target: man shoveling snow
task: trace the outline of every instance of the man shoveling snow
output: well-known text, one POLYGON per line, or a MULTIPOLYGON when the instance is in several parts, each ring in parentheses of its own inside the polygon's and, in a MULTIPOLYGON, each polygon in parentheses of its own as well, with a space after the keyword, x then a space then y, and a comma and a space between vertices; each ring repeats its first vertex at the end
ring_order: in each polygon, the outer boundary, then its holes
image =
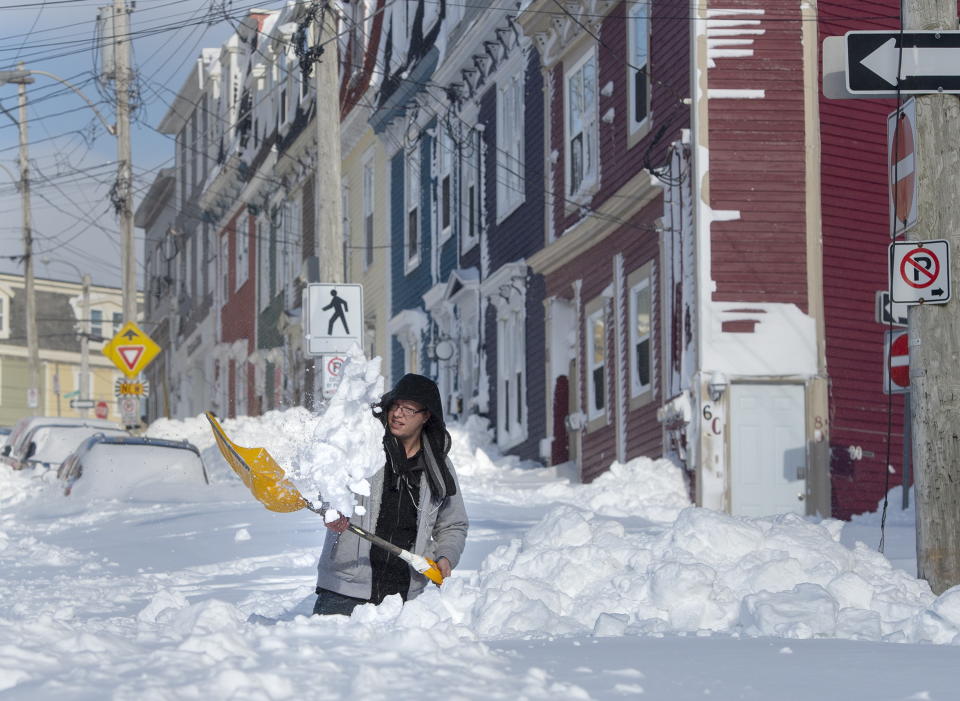
POLYGON ((347 530, 351 524, 368 531, 405 550, 415 552, 435 561, 443 577, 447 577, 459 561, 466 539, 468 520, 452 464, 448 457, 451 441, 443 419, 441 398, 436 383, 422 375, 407 374, 380 400, 380 417, 385 429, 383 439, 385 465, 371 479, 371 489, 351 518, 344 516, 326 524, 338 537, 326 539, 318 566, 316 614, 350 614, 358 604, 382 602, 388 595, 399 594, 404 600, 415 597, 423 590, 427 580, 422 574, 413 572, 402 559, 382 548, 372 548, 370 542, 347 530))

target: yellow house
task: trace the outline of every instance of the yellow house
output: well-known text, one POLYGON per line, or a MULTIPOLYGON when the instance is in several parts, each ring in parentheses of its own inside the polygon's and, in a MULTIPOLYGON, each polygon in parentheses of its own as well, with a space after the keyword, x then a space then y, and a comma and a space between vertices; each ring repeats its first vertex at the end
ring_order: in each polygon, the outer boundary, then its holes
POLYGON ((389 378, 390 348, 387 322, 390 317, 389 300, 389 221, 388 164, 382 144, 367 123, 367 110, 353 109, 342 125, 342 189, 347 281, 363 284, 365 325, 364 334, 364 349, 368 359, 377 356, 382 358, 382 373, 389 378))
POLYGON ((91 399, 107 410, 107 419, 120 421, 114 383, 123 376, 102 353, 103 339, 108 341, 122 325, 122 296, 119 288, 96 285, 90 287, 90 315, 88 319, 83 314, 81 283, 37 278, 34 285, 40 362, 40 391, 36 406, 30 406, 28 399, 28 351, 26 335, 26 299, 23 275, 0 273, 0 425, 10 426, 22 417, 34 415, 73 417, 94 416, 96 409, 80 410, 71 407, 71 400, 91 399), (88 345, 89 371, 87 389, 81 388, 82 344, 80 335, 87 327, 92 341, 88 345))

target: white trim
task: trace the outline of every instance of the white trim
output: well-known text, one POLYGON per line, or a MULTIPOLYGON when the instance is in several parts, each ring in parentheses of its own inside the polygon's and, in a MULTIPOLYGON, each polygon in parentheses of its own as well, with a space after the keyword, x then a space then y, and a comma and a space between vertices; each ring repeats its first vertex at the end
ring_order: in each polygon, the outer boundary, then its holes
POLYGON ((496 91, 496 163, 497 223, 502 222, 525 201, 525 151, 524 130, 525 126, 524 109, 525 76, 522 52, 518 52, 508 63, 496 91))
POLYGON ((632 135, 648 129, 651 111, 650 50, 651 42, 650 38, 651 28, 650 16, 651 6, 651 0, 634 0, 629 3, 627 23, 628 32, 627 47, 627 83, 628 91, 627 112, 628 134, 632 135), (636 81, 637 69, 645 69, 647 73, 646 80, 646 109, 643 120, 635 120, 636 94, 636 81), (644 64, 637 62, 636 32, 639 24, 646 30, 646 40, 644 50, 644 64))
POLYGON ((0 339, 7 339, 10 335, 10 317, 12 304, 11 302, 15 292, 9 286, 0 284, 0 339))
POLYGON ((460 218, 460 254, 463 255, 471 250, 479 243, 482 226, 482 152, 481 148, 482 136, 480 132, 471 129, 466 137, 473 143, 468 143, 462 151, 464 156, 460 164, 461 173, 458 203, 458 210, 460 218), (471 208, 469 192, 473 187, 473 207, 471 208), (471 222, 471 210, 473 215, 473 232, 470 234, 471 222))
POLYGON ((599 138, 598 123, 599 119, 598 68, 597 51, 592 43, 589 49, 581 55, 563 75, 564 123, 564 168, 565 198, 576 201, 587 200, 595 192, 599 182, 599 138), (589 111, 584 111, 583 120, 578 133, 581 137, 580 143, 581 161, 584 165, 592 152, 592 168, 583 167, 580 181, 575 190, 572 185, 573 168, 571 142, 571 82, 579 73, 581 86, 583 81, 584 69, 591 61, 593 69, 592 84, 587 85, 592 97, 592 105, 584 105, 589 111))
POLYGON ((421 261, 422 227, 423 212, 421 210, 422 202, 421 191, 419 147, 415 147, 412 153, 405 154, 404 165, 404 189, 403 250, 404 272, 408 274, 417 268, 421 261), (411 234, 410 227, 412 213, 416 229, 414 243, 415 254, 411 256, 411 234))
POLYGON ((361 163, 362 213, 361 231, 363 238, 363 251, 362 272, 366 272, 374 262, 376 238, 375 219, 376 175, 374 147, 370 146, 363 155, 361 163))
POLYGON ((584 328, 586 347, 585 367, 587 398, 586 411, 589 422, 600 419, 606 422, 607 408, 610 403, 607 390, 609 383, 607 363, 608 351, 608 335, 605 298, 599 297, 589 303, 586 307, 587 313, 585 317, 584 328), (602 386, 599 390, 603 394, 598 396, 598 390, 595 383, 595 374, 598 370, 602 371, 602 386), (596 342, 597 330, 601 333, 602 348, 598 348, 596 342), (603 401, 602 406, 597 406, 597 398, 603 401), (599 350, 600 361, 595 360, 599 350))
POLYGON ((653 387, 653 355, 656 345, 653 322, 653 265, 652 260, 628 275, 628 325, 629 331, 628 350, 629 384, 631 404, 634 400, 645 396, 650 400, 653 387), (647 345, 647 383, 642 383, 637 360, 637 346, 645 341, 647 345), (639 314, 643 312, 637 308, 638 301, 646 290, 646 334, 640 334, 639 314))

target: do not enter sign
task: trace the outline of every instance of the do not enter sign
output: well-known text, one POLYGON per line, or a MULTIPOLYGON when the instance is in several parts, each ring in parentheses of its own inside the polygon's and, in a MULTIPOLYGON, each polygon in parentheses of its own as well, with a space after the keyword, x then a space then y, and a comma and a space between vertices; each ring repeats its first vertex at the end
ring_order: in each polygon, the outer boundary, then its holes
POLYGON ((888 147, 890 232, 892 237, 898 236, 914 226, 918 219, 916 183, 915 150, 917 141, 915 97, 903 103, 901 108, 888 115, 888 147))
POLYGON ((910 379, 908 333, 904 331, 897 331, 892 333, 888 331, 885 335, 885 355, 883 393, 909 393, 910 379))

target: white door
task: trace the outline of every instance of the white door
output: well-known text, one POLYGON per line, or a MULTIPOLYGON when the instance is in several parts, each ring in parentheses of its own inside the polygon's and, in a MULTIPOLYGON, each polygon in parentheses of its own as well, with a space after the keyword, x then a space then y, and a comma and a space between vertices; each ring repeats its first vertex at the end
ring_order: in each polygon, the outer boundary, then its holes
POLYGON ((804 387, 797 385, 732 384, 731 389, 731 467, 731 508, 734 515, 758 516, 790 512, 805 514, 806 466, 804 387))

